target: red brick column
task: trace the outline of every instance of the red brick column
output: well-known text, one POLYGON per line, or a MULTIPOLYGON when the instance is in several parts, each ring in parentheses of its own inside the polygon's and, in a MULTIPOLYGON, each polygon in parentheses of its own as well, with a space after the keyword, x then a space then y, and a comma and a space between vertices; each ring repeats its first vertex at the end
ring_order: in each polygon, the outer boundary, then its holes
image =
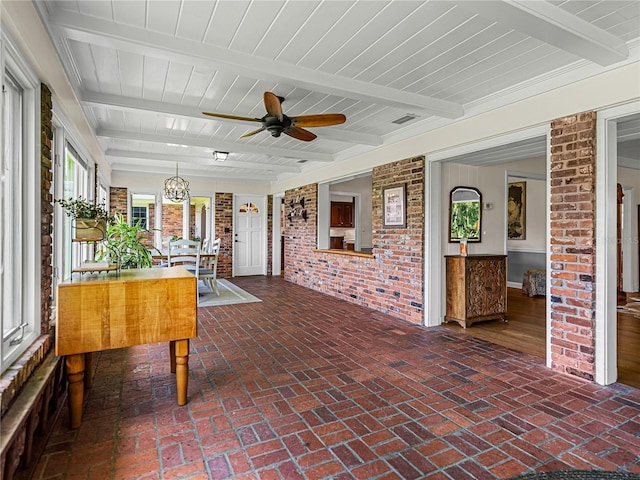
POLYGON ((114 215, 118 214, 123 216, 126 221, 127 217, 127 203, 128 189, 125 187, 110 187, 110 198, 109 203, 110 213, 114 215))
POLYGON ((555 120, 551 123, 551 186, 550 209, 551 231, 551 282, 550 291, 551 313, 551 360, 553 369, 591 381, 595 379, 595 215, 596 112, 588 112, 555 120))
POLYGON ((228 278, 232 276, 232 263, 233 241, 232 233, 233 231, 233 193, 215 193, 215 238, 221 238, 220 252, 218 261, 217 274, 218 278, 228 278))
POLYGON ((267 275, 272 275, 273 271, 272 267, 273 259, 273 223, 274 219, 273 202, 273 195, 267 195, 267 239, 266 237, 267 244, 267 275))
POLYGON ((378 260, 380 270, 371 272, 371 284, 377 283, 376 296, 385 300, 377 308, 385 312, 416 323, 422 323, 423 309, 424 271, 423 267, 424 251, 424 197, 425 161, 423 155, 384 165, 374 168, 372 176, 373 252, 378 260), (403 184, 406 188, 406 228, 383 228, 383 188, 403 184))
POLYGON ((182 203, 176 204, 167 204, 162 204, 162 234, 163 238, 170 238, 174 236, 182 238, 183 236, 183 212, 184 208, 182 203))

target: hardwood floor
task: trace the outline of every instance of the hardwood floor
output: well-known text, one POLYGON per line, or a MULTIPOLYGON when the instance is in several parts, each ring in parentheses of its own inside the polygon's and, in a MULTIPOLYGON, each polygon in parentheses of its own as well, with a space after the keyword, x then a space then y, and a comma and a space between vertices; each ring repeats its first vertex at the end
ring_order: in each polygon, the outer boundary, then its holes
MULTIPOLYGON (((508 323, 496 320, 477 323, 466 329, 461 328, 457 323, 448 323, 445 327, 454 330, 460 331, 471 336, 533 355, 544 358, 546 354, 545 345, 545 335, 546 323, 545 319, 546 301, 545 297, 535 297, 531 298, 523 294, 520 289, 508 288, 508 323)), ((637 353, 640 349, 640 318, 627 314, 618 313, 618 382, 635 387, 640 389, 640 357, 637 353)))

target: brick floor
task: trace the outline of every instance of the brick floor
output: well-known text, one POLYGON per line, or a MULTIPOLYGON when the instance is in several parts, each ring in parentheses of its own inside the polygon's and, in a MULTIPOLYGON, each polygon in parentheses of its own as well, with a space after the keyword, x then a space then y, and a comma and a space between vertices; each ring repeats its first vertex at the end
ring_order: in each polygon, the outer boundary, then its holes
POLYGON ((189 403, 183 407, 176 406, 174 377, 170 372, 167 345, 158 344, 98 353, 93 387, 87 394, 82 425, 77 431, 68 431, 66 411, 61 414, 36 471, 35 479, 392 479, 481 479, 506 478, 527 472, 569 469, 604 469, 640 473, 640 391, 617 384, 605 388, 547 370, 542 359, 523 354, 439 327, 424 328, 290 284, 277 277, 236 278, 233 282, 260 298, 263 302, 199 309, 199 337, 191 342, 189 403))

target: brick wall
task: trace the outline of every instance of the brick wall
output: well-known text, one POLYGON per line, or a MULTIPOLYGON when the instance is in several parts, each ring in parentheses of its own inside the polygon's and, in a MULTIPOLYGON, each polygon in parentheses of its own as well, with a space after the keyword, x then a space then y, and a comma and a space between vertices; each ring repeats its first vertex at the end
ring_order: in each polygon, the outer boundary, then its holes
POLYGON ((551 238, 550 246, 551 274, 550 298, 551 306, 551 354, 552 368, 591 381, 595 379, 595 208, 596 112, 588 112, 555 120, 551 124, 551 192, 550 204, 551 238))
POLYGON ((306 223, 300 216, 287 221, 285 240, 285 279, 312 289, 389 314, 395 317, 415 323, 423 323, 423 241, 424 219, 424 190, 425 170, 423 157, 416 157, 374 168, 372 174, 373 214, 373 256, 352 256, 312 251, 316 248, 317 228, 317 186, 313 184, 285 192, 285 205, 298 196, 304 196, 308 217, 306 223), (382 214, 382 191, 384 187, 405 184, 407 193, 407 227, 400 229, 384 229, 382 214))
POLYGON ((110 196, 109 203, 110 211, 112 215, 121 215, 127 220, 127 202, 128 192, 127 188, 123 187, 110 187, 110 196))
POLYGON ((218 278, 228 278, 232 276, 232 265, 233 239, 233 193, 215 193, 215 233, 214 238, 221 238, 221 243, 217 269, 217 274, 218 278))
POLYGON ((52 98, 51 93, 47 86, 42 83, 41 89, 41 221, 41 331, 44 335, 52 332, 52 301, 53 251, 52 247, 53 243, 52 235, 53 229, 53 201, 52 186, 53 174, 52 153, 51 149, 53 137, 52 110, 52 98))
POLYGON ((162 234, 163 238, 170 238, 174 236, 183 237, 183 206, 181 202, 180 204, 162 204, 162 234))

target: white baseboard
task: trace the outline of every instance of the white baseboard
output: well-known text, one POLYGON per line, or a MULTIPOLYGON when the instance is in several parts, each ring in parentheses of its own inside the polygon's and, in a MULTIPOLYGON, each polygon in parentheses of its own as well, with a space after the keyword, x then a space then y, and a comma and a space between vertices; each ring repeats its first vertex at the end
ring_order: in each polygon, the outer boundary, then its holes
POLYGON ((522 283, 517 282, 513 282, 509 281, 507 283, 507 287, 514 288, 522 289, 522 283))

